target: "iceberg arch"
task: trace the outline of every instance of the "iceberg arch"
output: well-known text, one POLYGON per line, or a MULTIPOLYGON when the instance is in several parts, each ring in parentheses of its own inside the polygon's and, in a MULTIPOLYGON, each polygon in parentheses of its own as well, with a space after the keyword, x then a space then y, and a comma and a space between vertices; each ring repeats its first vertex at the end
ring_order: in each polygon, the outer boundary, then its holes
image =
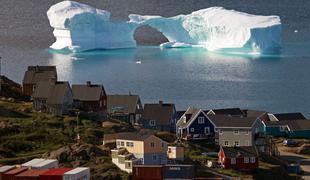
POLYGON ((209 50, 236 49, 244 50, 246 52, 264 52, 280 48, 281 42, 281 34, 282 28, 279 16, 263 16, 253 15, 232 10, 227 10, 221 7, 213 7, 196 11, 186 15, 180 15, 172 17, 150 16, 145 16, 134 14, 129 15, 129 21, 113 22, 110 19, 110 12, 104 10, 100 10, 87 5, 72 1, 63 1, 50 7, 47 13, 50 24, 54 29, 53 33, 56 38, 56 42, 49 46, 54 49, 68 49, 72 51, 82 51, 94 49, 132 48, 137 46, 134 37, 134 32, 138 27, 146 25, 156 29, 164 35, 169 41, 160 45, 163 47, 202 47, 209 50))

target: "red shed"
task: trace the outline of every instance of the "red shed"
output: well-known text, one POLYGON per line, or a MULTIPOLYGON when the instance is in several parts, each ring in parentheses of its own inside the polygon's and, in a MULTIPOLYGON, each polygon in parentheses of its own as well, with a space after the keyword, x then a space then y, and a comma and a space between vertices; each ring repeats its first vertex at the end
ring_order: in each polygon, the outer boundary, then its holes
POLYGON ((218 158, 219 163, 221 163, 224 168, 229 168, 242 170, 249 171, 247 170, 252 170, 258 167, 258 154, 256 148, 253 146, 244 146, 242 147, 221 147, 219 152, 218 155, 219 160, 218 158))
POLYGON ((15 176, 27 170, 29 168, 23 167, 19 168, 16 168, 7 172, 2 175, 2 180, 16 180, 15 176))
POLYGON ((28 170, 21 173, 15 176, 15 179, 18 180, 39 180, 39 176, 44 173, 48 171, 49 170, 44 170, 30 169, 32 170, 28 170))
POLYGON ((40 173, 40 177, 39 180, 63 180, 63 174, 73 169, 71 168, 56 168, 54 169, 50 169, 45 172, 41 174, 40 173))

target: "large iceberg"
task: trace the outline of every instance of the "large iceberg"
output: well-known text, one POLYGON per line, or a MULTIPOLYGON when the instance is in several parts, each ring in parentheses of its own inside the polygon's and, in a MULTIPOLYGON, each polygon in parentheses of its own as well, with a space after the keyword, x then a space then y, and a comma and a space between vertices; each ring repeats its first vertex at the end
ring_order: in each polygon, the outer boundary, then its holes
POLYGON ((110 13, 106 11, 93 8, 87 5, 71 1, 64 1, 52 6, 47 13, 51 25, 54 29, 54 35, 57 41, 50 47, 54 49, 69 49, 73 51, 80 51, 94 49, 108 49, 136 47, 136 42, 133 36, 135 31, 139 26, 146 25, 153 27, 162 33, 169 41, 161 45, 163 47, 203 47, 209 50, 235 49, 247 52, 261 52, 277 50, 280 46, 281 40, 281 22, 279 16, 261 16, 253 15, 232 10, 227 10, 221 7, 213 7, 193 12, 187 15, 180 15, 173 17, 149 16, 145 16, 134 14, 129 15, 129 21, 117 22, 110 21, 110 13))

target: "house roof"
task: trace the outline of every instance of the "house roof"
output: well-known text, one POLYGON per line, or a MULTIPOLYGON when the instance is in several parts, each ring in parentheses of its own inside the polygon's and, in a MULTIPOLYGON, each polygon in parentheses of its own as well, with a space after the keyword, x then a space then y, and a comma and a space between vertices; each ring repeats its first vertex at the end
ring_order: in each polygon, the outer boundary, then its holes
POLYGON ((188 125, 195 117, 200 111, 202 111, 201 109, 197 109, 195 108, 189 107, 181 117, 178 121, 177 123, 177 127, 182 128, 184 128, 188 126, 188 125))
POLYGON ((127 113, 136 113, 137 105, 140 99, 138 95, 108 95, 107 98, 107 109, 108 113, 118 112, 127 113))
POLYGON ((169 125, 172 116, 175 108, 175 105, 173 104, 169 104, 163 103, 160 101, 159 103, 153 104, 146 104, 145 103, 143 112, 142 117, 145 120, 156 120, 156 124, 159 125, 169 125))
POLYGON ((223 150, 226 157, 232 158, 241 157, 253 157, 253 156, 257 157, 258 155, 258 153, 255 147, 253 146, 241 146, 239 147, 222 147, 223 150))
POLYGON ((57 78, 57 75, 56 66, 29 66, 27 70, 24 75, 23 82, 25 84, 35 84, 39 82, 45 81, 49 81, 49 79, 54 78, 58 79, 57 78))
POLYGON ((266 111, 262 111, 254 110, 247 109, 242 111, 244 112, 244 113, 246 117, 257 117, 257 118, 268 114, 267 113, 266 111))
MULTIPOLYGON (((152 132, 146 131, 148 132, 136 132, 122 133, 118 133, 118 135, 117 139, 126 140, 139 141, 143 141, 152 136, 156 137, 156 138, 160 139, 159 137, 155 136, 152 132)), ((164 140, 161 139, 163 142, 164 140)))
POLYGON ((310 130, 310 120, 300 119, 302 120, 289 120, 273 121, 269 121, 265 122, 266 126, 288 126, 291 131, 295 131, 310 130))
POLYGON ((306 119, 302 113, 297 112, 295 113, 286 113, 272 114, 274 116, 280 121, 285 120, 291 120, 302 119, 306 119))
POLYGON ((226 108, 222 109, 212 109, 213 112, 217 115, 224 115, 239 116, 244 116, 244 115, 243 111, 239 108, 226 108))
POLYGON ((96 101, 100 100, 101 94, 104 93, 104 88, 102 85, 84 84, 85 85, 80 84, 78 85, 72 85, 73 98, 74 100, 87 101, 96 101))
POLYGON ((229 127, 236 127, 247 128, 251 128, 256 120, 257 120, 257 117, 238 117, 234 116, 218 115, 208 115, 209 119, 217 126, 215 127, 222 127, 220 128, 229 127))
POLYGON ((63 104, 64 99, 66 92, 67 89, 70 88, 69 82, 58 82, 54 83, 48 82, 39 82, 36 87, 34 93, 32 97, 35 99, 36 98, 40 98, 45 99, 47 100, 47 104, 63 104))

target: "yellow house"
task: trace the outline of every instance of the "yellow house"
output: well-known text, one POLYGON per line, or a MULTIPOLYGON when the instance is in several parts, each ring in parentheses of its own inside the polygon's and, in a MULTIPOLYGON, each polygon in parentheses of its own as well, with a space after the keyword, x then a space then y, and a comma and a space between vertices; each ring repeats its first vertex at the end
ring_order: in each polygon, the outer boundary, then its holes
POLYGON ((116 141, 116 145, 117 149, 125 148, 128 152, 134 154, 135 158, 139 159, 142 164, 165 164, 167 161, 167 153, 168 143, 159 138, 152 134, 129 133, 122 133, 117 137, 116 141))

